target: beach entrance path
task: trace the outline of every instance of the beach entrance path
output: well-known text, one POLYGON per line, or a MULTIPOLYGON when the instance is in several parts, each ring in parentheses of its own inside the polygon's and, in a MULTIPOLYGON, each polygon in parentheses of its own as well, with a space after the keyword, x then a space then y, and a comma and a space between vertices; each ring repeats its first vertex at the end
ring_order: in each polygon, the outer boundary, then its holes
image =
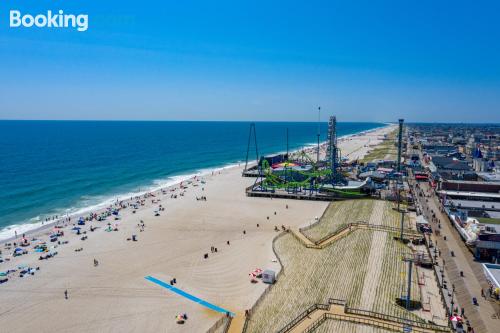
POLYGON ((151 276, 147 276, 145 279, 171 291, 196 303, 198 303, 214 311, 219 312, 225 314, 229 313, 232 318, 235 314, 234 313, 203 300, 186 292, 175 287, 163 281, 157 279, 151 276))

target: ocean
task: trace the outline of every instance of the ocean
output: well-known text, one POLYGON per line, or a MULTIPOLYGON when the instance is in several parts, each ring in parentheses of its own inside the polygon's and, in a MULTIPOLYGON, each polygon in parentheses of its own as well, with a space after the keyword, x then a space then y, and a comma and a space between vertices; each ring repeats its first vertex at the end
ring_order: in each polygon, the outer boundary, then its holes
MULTIPOLYGON (((78 121, 0 121, 0 239, 12 237, 16 228, 21 233, 37 227, 48 217, 56 215, 75 214, 105 206, 118 198, 124 198, 156 188, 174 184, 195 174, 207 172, 211 169, 229 166, 245 161, 250 122, 218 122, 78 121)), ((286 151, 286 132, 288 127, 290 151, 313 144, 317 141, 317 123, 305 122, 256 122, 256 129, 259 154, 268 154, 286 151)), ((356 123, 342 122, 337 125, 339 137, 385 126, 380 123, 356 123)), ((321 141, 326 140, 327 124, 321 123, 321 141)), ((250 160, 255 161, 255 151, 252 138, 250 160)))

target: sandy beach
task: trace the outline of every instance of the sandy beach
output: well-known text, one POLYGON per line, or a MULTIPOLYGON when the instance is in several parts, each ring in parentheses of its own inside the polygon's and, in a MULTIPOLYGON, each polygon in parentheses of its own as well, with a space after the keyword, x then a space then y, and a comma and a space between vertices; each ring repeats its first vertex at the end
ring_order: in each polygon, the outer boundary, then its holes
MULTIPOLYGON (((232 312, 241 313, 252 306, 267 285, 261 283, 251 284, 249 275, 255 268, 280 270, 272 249, 272 240, 278 233, 274 227, 297 227, 309 224, 322 214, 329 203, 312 201, 254 198, 246 197, 244 189, 254 182, 255 178, 241 177, 243 165, 214 172, 184 183, 184 190, 177 185, 154 193, 145 199, 136 211, 131 207, 120 210, 118 221, 111 218, 101 222, 88 222, 81 229, 88 238, 83 240, 71 230, 76 219, 63 229, 65 235, 59 239, 69 243, 55 247, 57 255, 47 260, 38 260, 40 253, 34 253, 32 249, 36 241, 26 248, 30 253, 10 259, 14 246, 8 251, 3 243, 1 248, 3 257, 11 260, 0 264, 0 270, 16 269, 20 266, 39 267, 34 274, 20 278, 18 272, 14 273, 7 283, 0 285, 0 328, 9 332, 205 332, 223 315, 146 280, 145 276, 152 276, 166 282, 176 278, 175 287, 232 312), (178 325, 174 317, 185 312, 189 319, 182 325, 178 325), (109 222, 119 230, 106 232, 109 222), (127 240, 132 235, 137 235, 137 241, 127 240), (90 226, 98 227, 94 232, 89 231, 90 226), (212 251, 212 247, 218 248, 216 253, 212 251), (142 232, 141 221, 145 224, 142 232)), ((352 160, 361 158, 389 132, 395 127, 390 126, 339 140, 343 155, 352 160)), ((46 229, 29 236, 45 241, 50 246, 46 229)))

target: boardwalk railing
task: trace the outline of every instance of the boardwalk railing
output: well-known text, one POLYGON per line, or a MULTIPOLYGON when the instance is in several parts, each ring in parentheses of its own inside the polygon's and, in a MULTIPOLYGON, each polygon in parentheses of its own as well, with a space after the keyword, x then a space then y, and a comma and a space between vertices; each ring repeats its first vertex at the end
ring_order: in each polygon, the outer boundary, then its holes
MULTIPOLYGON (((359 324, 368 325, 393 331, 397 332, 401 332, 402 329, 401 324, 391 323, 390 322, 374 321, 369 318, 362 318, 343 315, 341 314, 325 313, 302 332, 307 333, 313 332, 322 324, 327 320, 337 320, 359 324)), ((412 327, 412 332, 425 333, 429 331, 420 328, 412 327)))
POLYGON ((335 319, 370 325, 378 327, 400 331, 402 327, 411 325, 413 332, 426 332, 430 331, 441 332, 450 332, 450 327, 428 323, 423 320, 419 321, 384 314, 366 310, 349 308, 344 300, 329 298, 328 305, 322 304, 316 304, 311 306, 300 314, 285 326, 277 332, 284 333, 289 331, 313 312, 317 310, 329 310, 331 305, 337 305, 344 306, 345 315, 328 313, 324 314, 304 330, 304 332, 311 332, 318 327, 327 319, 335 319))
POLYGON ((317 310, 328 310, 330 306, 327 304, 314 304, 308 308, 285 326, 276 333, 283 333, 287 332, 299 323, 306 317, 313 312, 317 310))
MULTIPOLYGON (((303 243, 306 248, 322 249, 327 245, 326 242, 330 239, 335 237, 343 233, 348 229, 353 231, 359 229, 377 230, 381 231, 397 233, 401 232, 400 228, 393 227, 387 226, 370 224, 362 221, 350 223, 342 226, 332 233, 325 236, 318 240, 314 240, 307 236, 303 231, 308 229, 303 228, 298 230, 302 235, 312 243, 310 244, 306 243, 297 235, 293 233, 296 238, 303 243)), ((414 237, 419 237, 421 236, 417 231, 406 229, 402 232, 407 236, 414 237)))
POLYGON ((438 331, 449 332, 449 327, 433 324, 427 323, 423 321, 420 321, 387 315, 370 311, 358 309, 354 309, 346 308, 346 313, 359 315, 371 318, 379 319, 381 320, 395 322, 401 324, 406 324, 411 326, 429 330, 438 331))
POLYGON ((329 298, 328 300, 328 304, 338 305, 346 307, 347 302, 346 301, 346 300, 337 299, 333 298, 329 298))

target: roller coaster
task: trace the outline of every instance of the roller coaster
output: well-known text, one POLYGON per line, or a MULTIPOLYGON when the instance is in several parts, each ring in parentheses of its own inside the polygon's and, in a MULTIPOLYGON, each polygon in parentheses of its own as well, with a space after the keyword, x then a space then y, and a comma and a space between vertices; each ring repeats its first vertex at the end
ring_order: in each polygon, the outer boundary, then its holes
POLYGON ((309 170, 301 170, 301 166, 293 166, 295 161, 287 161, 281 164, 285 165, 278 172, 272 169, 267 160, 263 159, 260 166, 261 176, 256 181, 253 187, 253 190, 269 192, 274 192, 277 190, 283 190, 289 193, 303 193, 311 195, 320 192, 337 196, 353 198, 367 196, 360 190, 366 183, 365 181, 358 186, 353 186, 343 185, 331 186, 331 178, 332 172, 329 168, 318 169, 314 162, 309 170))
MULTIPOLYGON (((256 181, 249 191, 254 195, 258 195, 258 193, 266 193, 266 196, 277 193, 307 197, 319 196, 326 197, 356 198, 367 196, 365 189, 369 187, 370 183, 369 179, 362 182, 350 182, 346 180, 345 174, 341 168, 341 162, 340 149, 337 148, 336 127, 336 117, 330 117, 326 154, 323 160, 313 160, 309 154, 302 150, 291 154, 284 155, 284 159, 277 163, 271 165, 268 159, 263 157, 257 162, 258 174, 256 181)), ((250 135, 255 135, 255 125, 252 125, 250 135)), ((319 157, 320 146, 318 142, 317 153, 319 157)))

